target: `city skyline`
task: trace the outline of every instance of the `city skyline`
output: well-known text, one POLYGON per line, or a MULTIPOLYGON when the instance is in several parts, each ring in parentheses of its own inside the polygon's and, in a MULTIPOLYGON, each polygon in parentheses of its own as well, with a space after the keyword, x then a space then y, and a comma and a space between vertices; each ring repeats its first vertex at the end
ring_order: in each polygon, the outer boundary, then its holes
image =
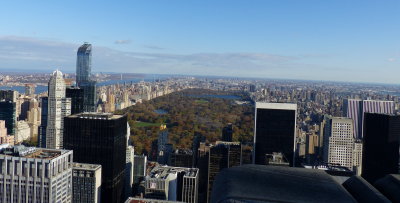
POLYGON ((65 72, 73 72, 75 65, 73 60, 79 44, 87 41, 93 44, 93 71, 99 72, 113 71, 117 72, 195 75, 210 75, 236 77, 249 77, 364 82, 397 83, 397 68, 400 64, 400 55, 397 37, 400 30, 394 26, 399 15, 400 2, 389 1, 385 4, 369 1, 361 3, 340 1, 330 2, 311 1, 306 3, 291 1, 256 1, 251 4, 235 1, 223 1, 219 2, 201 1, 144 3, 140 2, 101 3, 95 4, 84 3, 78 7, 74 4, 49 2, 26 2, 26 8, 20 7, 18 3, 8 2, 0 9, 1 21, 6 26, 0 32, 0 57, 2 61, 0 70, 53 70, 58 67, 65 72), (6 17, 11 15, 17 7, 20 13, 14 18, 6 17))

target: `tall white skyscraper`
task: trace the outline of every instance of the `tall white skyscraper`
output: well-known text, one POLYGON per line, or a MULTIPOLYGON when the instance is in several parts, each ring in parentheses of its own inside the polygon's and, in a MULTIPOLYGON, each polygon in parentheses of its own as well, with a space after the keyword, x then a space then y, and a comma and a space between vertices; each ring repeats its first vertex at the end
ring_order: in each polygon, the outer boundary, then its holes
POLYGON ((64 117, 71 114, 71 100, 65 96, 66 92, 65 82, 63 76, 63 74, 57 70, 53 72, 53 73, 50 79, 48 87, 48 116, 46 134, 46 148, 59 149, 63 148, 63 137, 64 117))
POLYGON ((353 162, 354 146, 355 140, 353 136, 353 120, 349 118, 339 117, 333 117, 328 119, 325 125, 324 134, 324 161, 328 163, 338 164, 341 166, 347 167, 348 169, 353 170, 353 162))

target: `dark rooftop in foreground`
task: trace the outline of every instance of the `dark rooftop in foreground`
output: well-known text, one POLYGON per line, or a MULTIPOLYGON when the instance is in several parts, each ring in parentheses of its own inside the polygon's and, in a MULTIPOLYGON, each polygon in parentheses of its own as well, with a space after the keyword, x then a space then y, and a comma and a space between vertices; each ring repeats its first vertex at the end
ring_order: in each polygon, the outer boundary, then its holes
POLYGON ((323 203, 335 202, 389 203, 390 202, 400 202, 400 174, 391 174, 384 177, 371 184, 360 176, 351 176, 343 183, 335 182, 335 175, 331 175, 322 170, 315 169, 295 168, 279 166, 247 165, 235 167, 222 170, 216 178, 211 196, 211 203, 262 203, 315 202, 325 202, 323 203))
POLYGON ((220 172, 215 181, 211 197, 212 203, 225 203, 230 202, 241 203, 258 202, 278 202, 282 203, 287 202, 322 202, 326 203, 333 202, 357 202, 345 188, 334 180, 331 176, 321 170, 313 170, 301 168, 282 167, 276 166, 250 165, 244 165, 242 166, 225 169, 220 172))

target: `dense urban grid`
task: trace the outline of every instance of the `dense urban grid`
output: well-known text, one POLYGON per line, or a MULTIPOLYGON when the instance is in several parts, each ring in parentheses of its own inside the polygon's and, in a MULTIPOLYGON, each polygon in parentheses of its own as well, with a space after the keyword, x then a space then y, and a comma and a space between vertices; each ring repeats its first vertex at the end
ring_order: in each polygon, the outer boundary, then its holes
POLYGON ((390 181, 399 183, 399 169, 400 117, 399 86, 392 85, 243 78, 160 75, 147 78, 143 75, 106 73, 92 74, 96 67, 92 67, 92 44, 85 43, 78 48, 76 73, 63 73, 61 68, 51 73, 0 73, 0 202, 147 202, 221 202, 225 199, 289 202, 300 187, 315 187, 313 191, 331 195, 311 197, 305 193, 295 197, 302 201, 329 202, 390 202, 400 202, 399 195, 386 188, 394 188, 390 181), (288 190, 278 197, 277 193, 279 185, 288 190), (261 192, 261 188, 272 192, 261 192), (360 194, 369 193, 368 197, 360 194))

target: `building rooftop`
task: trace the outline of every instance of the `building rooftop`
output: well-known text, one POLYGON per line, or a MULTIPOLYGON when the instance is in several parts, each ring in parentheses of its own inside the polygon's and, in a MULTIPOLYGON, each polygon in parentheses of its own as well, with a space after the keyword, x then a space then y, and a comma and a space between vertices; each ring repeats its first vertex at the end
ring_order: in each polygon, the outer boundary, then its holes
POLYGON ((151 178, 156 178, 165 179, 167 178, 169 174, 181 172, 185 172, 185 177, 196 177, 198 172, 198 168, 189 168, 179 167, 163 166, 157 165, 150 171, 149 176, 151 178))
POLYGON ((95 164, 79 163, 73 162, 72 165, 73 169, 84 170, 91 170, 95 171, 102 167, 103 166, 95 164))
POLYGON ((331 176, 320 170, 312 170, 300 168, 273 166, 255 165, 242 165, 244 166, 234 167, 222 170, 217 176, 213 186, 211 198, 211 203, 221 203, 234 202, 238 203, 251 202, 279 202, 283 203, 288 202, 357 202, 345 189, 345 188, 335 181, 331 176))
POLYGON ((129 198, 124 202, 127 203, 180 203, 177 201, 173 201, 163 200, 153 199, 139 198, 135 198, 131 197, 129 198))
POLYGON ((174 152, 174 154, 185 155, 192 155, 193 153, 194 152, 190 149, 176 149, 174 152))
POLYGON ((18 145, 14 146, 11 146, 3 148, 0 148, 0 155, 7 156, 20 157, 29 158, 42 159, 46 159, 50 160, 55 158, 71 150, 68 150, 50 149, 31 147, 27 147, 23 145, 18 145))
POLYGON ((239 142, 232 142, 220 141, 216 141, 215 145, 221 145, 219 144, 224 145, 241 145, 241 143, 239 142))
POLYGON ((297 104, 291 103, 270 103, 260 102, 256 102, 256 109, 270 109, 287 110, 297 110, 297 104))
POLYGON ((83 112, 85 113, 81 113, 68 116, 70 118, 79 118, 90 119, 94 119, 109 120, 118 119, 124 116, 122 115, 117 115, 112 113, 108 113, 90 112, 83 112))
POLYGON ((90 44, 86 42, 84 44, 79 47, 78 52, 79 53, 88 53, 90 52, 92 47, 91 44, 90 44))

